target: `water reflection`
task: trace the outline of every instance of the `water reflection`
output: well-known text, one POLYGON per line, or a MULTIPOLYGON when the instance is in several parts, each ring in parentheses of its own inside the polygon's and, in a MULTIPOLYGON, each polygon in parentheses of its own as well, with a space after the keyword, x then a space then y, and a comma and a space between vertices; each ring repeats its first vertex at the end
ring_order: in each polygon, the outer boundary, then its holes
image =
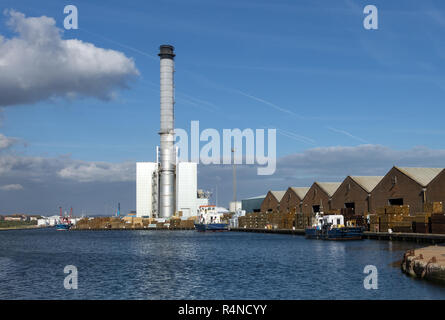
POLYGON ((422 281, 417 281, 403 275, 395 262, 401 259, 405 250, 415 247, 416 243, 376 241, 371 240, 343 242, 311 240, 285 235, 242 233, 199 233, 192 231, 119 231, 58 233, 54 231, 30 230, 0 233, 0 298, 17 299, 242 299, 411 299, 415 298, 445 299, 445 288, 422 281), (63 267, 69 264, 77 265, 79 272, 79 290, 69 292, 63 288, 63 267), (369 264, 377 266, 379 273, 379 290, 371 291, 363 289, 363 267, 369 264))

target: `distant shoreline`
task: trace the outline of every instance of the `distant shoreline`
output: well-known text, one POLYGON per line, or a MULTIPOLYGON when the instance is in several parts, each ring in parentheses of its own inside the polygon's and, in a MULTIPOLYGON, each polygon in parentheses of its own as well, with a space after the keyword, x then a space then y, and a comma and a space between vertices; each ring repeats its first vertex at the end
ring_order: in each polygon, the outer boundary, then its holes
POLYGON ((0 227, 0 231, 17 230, 34 229, 41 229, 46 228, 48 227, 43 227, 35 225, 30 225, 26 226, 16 226, 4 227, 0 227))

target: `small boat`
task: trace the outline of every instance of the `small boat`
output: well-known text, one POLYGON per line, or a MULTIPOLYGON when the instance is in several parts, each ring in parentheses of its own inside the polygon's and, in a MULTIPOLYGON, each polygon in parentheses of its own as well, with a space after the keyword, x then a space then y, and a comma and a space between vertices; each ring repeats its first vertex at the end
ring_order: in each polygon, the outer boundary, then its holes
POLYGON ((311 227, 305 228, 305 234, 306 238, 311 239, 334 240, 359 240, 363 239, 363 227, 350 227, 344 225, 344 215, 328 215, 322 216, 318 214, 316 216, 316 223, 311 227))
POLYGON ((59 223, 55 225, 56 230, 60 231, 64 231, 69 230, 72 226, 71 220, 72 216, 72 208, 71 208, 69 217, 66 215, 66 211, 65 213, 65 217, 63 214, 62 216, 62 209, 63 208, 59 207, 60 211, 60 219, 59 223))
POLYGON ((229 224, 221 221, 221 217, 223 216, 223 213, 218 212, 216 206, 212 205, 199 206, 199 222, 194 224, 196 230, 201 232, 210 231, 228 231, 229 224))
POLYGON ((227 231, 228 229, 228 224, 224 223, 211 223, 207 224, 201 223, 195 223, 195 229, 198 231, 204 232, 205 231, 227 231))
POLYGON ((60 223, 55 225, 56 230, 61 231, 69 230, 71 228, 72 224, 68 223, 60 223))

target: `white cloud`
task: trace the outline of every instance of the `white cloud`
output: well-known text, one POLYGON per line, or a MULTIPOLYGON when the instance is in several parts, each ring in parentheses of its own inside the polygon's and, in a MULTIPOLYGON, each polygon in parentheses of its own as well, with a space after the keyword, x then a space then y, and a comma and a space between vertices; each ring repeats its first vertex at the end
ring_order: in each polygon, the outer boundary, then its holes
POLYGON ((6 149, 10 147, 15 144, 18 140, 17 138, 7 137, 4 135, 0 133, 0 150, 2 149, 6 149))
POLYGON ((56 158, 30 157, 8 154, 10 155, 0 155, 0 178, 24 179, 22 181, 32 181, 47 184, 57 180, 67 180, 75 182, 126 182, 135 180, 135 162, 130 162, 114 163, 104 162, 84 161, 71 159, 69 156, 61 156, 56 158))
MULTIPOLYGON (((284 190, 291 186, 309 186, 315 181, 342 181, 347 175, 384 175, 394 166, 445 167, 445 149, 432 149, 425 147, 418 147, 402 150, 397 150, 381 145, 360 145, 351 147, 339 146, 323 147, 308 149, 303 152, 291 154, 277 159, 277 168, 275 174, 268 176, 257 176, 255 166, 237 165, 237 183, 238 199, 264 194, 269 190, 284 190)), ((231 177, 231 166, 206 166, 200 165, 198 178, 200 187, 215 190, 216 178, 221 177, 218 187, 219 192, 218 197, 221 204, 226 204, 232 199, 232 179, 227 177, 231 177)))
MULTIPOLYGON (((445 167, 445 150, 437 150, 424 147, 417 147, 405 150, 395 150, 385 146, 377 145, 362 145, 352 147, 338 146, 313 148, 306 151, 285 156, 278 159, 276 174, 269 176, 257 176, 256 167, 251 165, 237 165, 237 172, 238 182, 260 186, 267 188, 269 183, 283 183, 283 187, 287 187, 286 183, 292 186, 292 181, 306 180, 309 184, 318 179, 342 179, 348 175, 366 175, 385 174, 393 165, 406 166, 445 167)), ((135 162, 124 162, 116 163, 96 161, 85 161, 72 159, 68 156, 61 156, 56 158, 30 157, 8 154, 0 155, 0 178, 17 178, 48 183, 53 179, 84 183, 89 182, 133 182, 135 178, 135 162)), ((213 165, 209 166, 199 165, 200 174, 199 180, 205 183, 211 183, 215 176, 231 176, 231 165, 213 165)), ((232 179, 226 179, 230 185, 232 179)))
POLYGON ((120 182, 135 181, 135 163, 133 162, 116 163, 98 162, 89 162, 77 161, 58 171, 57 175, 62 178, 73 180, 79 182, 120 182))
MULTIPOLYGON (((16 208, 17 205, 34 210, 39 205, 43 208, 51 208, 56 203, 62 202, 69 206, 76 202, 76 206, 90 209, 95 208, 97 213, 103 214, 104 206, 117 199, 123 203, 127 203, 128 210, 134 210, 135 192, 135 162, 123 162, 117 163, 75 160, 67 156, 52 158, 19 156, 15 154, 0 154, 0 180, 3 185, 20 184, 25 189, 19 193, 0 193, 0 208, 16 208)), ((436 150, 425 147, 419 147, 403 150, 396 150, 382 145, 362 145, 353 147, 338 146, 314 148, 277 159, 277 170, 273 176, 258 176, 255 166, 237 165, 237 181, 238 199, 263 194, 272 189, 283 190, 290 186, 309 186, 315 181, 341 181, 348 175, 385 175, 393 165, 404 166, 445 167, 445 149, 436 150)), ((227 205, 232 197, 232 167, 228 165, 211 166, 199 165, 198 187, 210 190, 218 187, 218 205, 227 205)))
POLYGON ((115 89, 127 87, 128 81, 139 73, 132 59, 127 58, 123 53, 113 50, 99 48, 90 43, 75 39, 63 40, 61 37, 62 31, 55 26, 55 19, 48 17, 28 17, 17 11, 10 10, 5 12, 9 19, 6 25, 19 35, 9 39, 0 36, 0 106, 8 106, 29 103, 34 103, 42 100, 59 97, 70 98, 78 96, 88 96, 103 99, 112 98, 115 89))
POLYGON ((22 190, 24 189, 22 185, 20 184, 8 184, 10 185, 6 185, 0 186, 0 190, 7 191, 15 191, 22 190))
POLYGON ((277 161, 277 168, 283 170, 287 173, 293 176, 331 176, 348 175, 352 174, 357 175, 375 174, 380 172, 386 173, 393 165, 408 166, 445 167, 445 150, 432 149, 420 146, 405 150, 397 150, 381 145, 376 145, 369 144, 349 147, 342 146, 322 147, 309 149, 302 153, 298 153, 286 156, 277 161))

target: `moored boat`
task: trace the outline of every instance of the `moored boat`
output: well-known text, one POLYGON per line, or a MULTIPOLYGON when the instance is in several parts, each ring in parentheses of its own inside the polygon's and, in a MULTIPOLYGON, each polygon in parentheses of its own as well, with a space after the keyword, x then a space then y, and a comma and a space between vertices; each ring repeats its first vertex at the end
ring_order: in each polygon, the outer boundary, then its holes
POLYGON ((69 230, 72 226, 71 217, 72 219, 72 209, 71 207, 69 216, 66 215, 66 211, 65 213, 65 217, 62 213, 62 209, 60 206, 60 219, 59 223, 55 225, 56 230, 60 231, 64 231, 69 230))
POLYGON ((332 215, 320 216, 318 213, 316 216, 316 222, 312 226, 305 229, 305 234, 306 238, 311 239, 334 240, 361 240, 363 237, 363 228, 359 227, 350 227, 344 225, 344 219, 343 215, 332 215))
POLYGON ((222 213, 218 212, 216 206, 212 205, 199 206, 199 221, 194 224, 196 230, 201 232, 210 231, 227 231, 229 228, 229 224, 221 221, 222 213))
POLYGON ((228 229, 228 224, 224 223, 212 223, 208 224, 200 223, 195 223, 195 229, 198 231, 204 232, 205 231, 227 231, 228 229))
POLYGON ((61 231, 69 230, 70 229, 72 225, 68 223, 60 223, 55 225, 56 230, 61 231))

